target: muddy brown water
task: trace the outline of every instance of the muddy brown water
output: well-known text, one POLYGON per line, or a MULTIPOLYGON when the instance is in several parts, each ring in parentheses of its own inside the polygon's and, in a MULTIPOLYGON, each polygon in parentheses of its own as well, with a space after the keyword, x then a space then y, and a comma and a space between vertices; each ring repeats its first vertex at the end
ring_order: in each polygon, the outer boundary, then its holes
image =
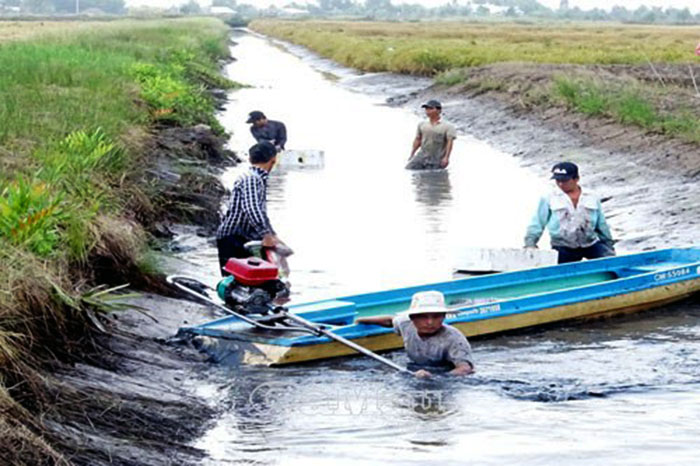
MULTIPOLYGON (((565 325, 473 341, 478 373, 464 380, 441 376, 428 381, 406 379, 366 359, 353 358, 282 368, 212 365, 209 382, 220 388, 210 395, 225 409, 213 428, 195 444, 211 456, 204 464, 449 464, 556 463, 639 464, 697 464, 700 408, 700 304, 687 301, 655 311, 588 323, 565 325)), ((382 105, 390 94, 426 87, 426 81, 381 75, 358 75, 291 46, 292 53, 267 39, 240 33, 232 52, 238 59, 226 69, 232 78, 256 86, 230 94, 231 101, 220 117, 223 124, 234 133, 230 146, 241 151, 253 143, 245 122, 247 112, 257 109, 288 124, 290 149, 324 149, 327 161, 324 170, 278 170, 270 177, 269 214, 278 233, 297 252, 290 260, 295 301, 450 279, 460 247, 517 247, 538 196, 547 186, 546 167, 523 167, 520 160, 469 134, 460 134, 449 171, 414 173, 402 170, 419 117, 414 110, 382 105)), ((213 283, 217 273, 212 241, 185 234, 180 239, 181 257, 190 265, 186 271, 213 283)), ((223 177, 229 185, 243 167, 238 167, 223 177)), ((396 362, 407 363, 403 351, 389 354, 396 362)), ((635 233, 618 228, 617 235, 635 233)))

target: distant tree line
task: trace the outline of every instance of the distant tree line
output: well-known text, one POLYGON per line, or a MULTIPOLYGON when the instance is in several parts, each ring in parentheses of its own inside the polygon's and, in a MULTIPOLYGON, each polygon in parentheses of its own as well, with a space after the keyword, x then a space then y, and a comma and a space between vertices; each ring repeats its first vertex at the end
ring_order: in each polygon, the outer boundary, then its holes
MULTIPOLYGON (((293 14, 312 17, 347 17, 369 19, 405 21, 435 18, 484 18, 488 17, 556 19, 578 21, 613 21, 632 23, 700 24, 700 13, 694 14, 687 8, 682 9, 640 6, 636 9, 628 9, 623 6, 615 6, 609 11, 598 8, 586 10, 576 7, 570 9, 568 0, 562 0, 559 9, 551 9, 534 0, 472 0, 466 3, 450 0, 438 7, 428 8, 419 4, 394 4, 389 0, 318 0, 318 4, 308 3, 293 0, 283 8, 273 7, 261 9, 237 0, 212 0, 212 7, 226 7, 234 11, 237 18, 275 17, 293 14)), ((11 8, 25 13, 44 14, 71 14, 80 11, 99 11, 109 14, 126 14, 125 0, 0 0, 0 13, 11 8)), ((189 0, 168 8, 167 12, 188 15, 202 14, 208 12, 195 0, 189 0)))
POLYGON ((441 6, 429 8, 419 4, 392 4, 390 0, 367 0, 363 1, 343 0, 318 0, 318 4, 304 3, 294 1, 281 8, 271 7, 260 11, 250 5, 236 4, 235 0, 214 0, 218 2, 235 5, 234 9, 246 16, 285 16, 285 10, 291 9, 308 11, 308 16, 317 17, 332 17, 336 16, 386 20, 413 20, 435 18, 480 18, 489 17, 557 19, 579 21, 614 21, 632 23, 700 24, 700 13, 694 14, 688 9, 651 7, 642 6, 636 9, 628 9, 623 6, 615 6, 609 11, 598 8, 586 10, 577 7, 569 8, 568 1, 563 0, 561 8, 551 9, 541 4, 536 0, 472 0, 468 3, 449 0, 441 6))
POLYGON ((0 12, 5 11, 17 11, 23 13, 48 15, 55 14, 74 14, 77 12, 86 12, 90 11, 108 14, 119 15, 126 13, 125 0, 0 0, 0 12))

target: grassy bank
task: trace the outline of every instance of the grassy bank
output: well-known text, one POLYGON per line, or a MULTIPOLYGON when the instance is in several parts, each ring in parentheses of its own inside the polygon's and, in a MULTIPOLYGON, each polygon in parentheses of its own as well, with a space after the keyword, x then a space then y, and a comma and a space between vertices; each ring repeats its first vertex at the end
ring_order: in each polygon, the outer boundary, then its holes
POLYGON ((104 280, 120 283, 128 281, 145 283, 152 272, 142 222, 154 208, 142 176, 152 163, 147 152, 150 128, 208 124, 217 132, 223 131, 214 118, 215 104, 207 89, 233 85, 219 76, 219 60, 228 56, 228 27, 214 19, 181 19, 157 21, 82 23, 76 28, 64 22, 37 36, 37 23, 0 23, 0 38, 13 37, 0 43, 0 165, 0 334, 0 448, 5 456, 3 463, 25 462, 29 464, 60 461, 62 455, 53 448, 38 420, 47 404, 44 369, 57 361, 75 361, 92 343, 90 336, 95 324, 94 313, 109 310, 94 287, 104 280))
POLYGON ((474 91, 504 93, 513 89, 520 104, 542 106, 565 105, 572 111, 590 116, 610 118, 618 122, 694 142, 700 142, 700 115, 689 65, 693 66, 696 80, 700 86, 700 59, 693 54, 698 39, 696 27, 655 26, 608 24, 573 24, 459 23, 455 22, 407 23, 308 21, 302 22, 265 20, 253 22, 250 27, 256 31, 299 44, 342 64, 367 71, 384 71, 435 76, 437 83, 449 86, 463 85, 474 91), (521 67, 522 63, 539 65, 546 70, 552 65, 563 66, 544 73, 534 67, 521 67), (510 65, 522 74, 503 72, 503 67, 510 65), (667 70, 658 64, 670 65, 667 70), (522 85, 529 78, 530 84, 522 85))
POLYGON ((584 79, 568 76, 559 75, 554 78, 554 84, 546 97, 547 102, 560 102, 573 110, 589 116, 611 118, 619 123, 637 126, 645 130, 680 138, 690 142, 700 143, 700 117, 697 104, 693 105, 693 97, 676 89, 666 89, 649 86, 626 86, 620 83, 611 83, 592 78, 584 79), (663 108, 672 104, 673 108, 663 108))

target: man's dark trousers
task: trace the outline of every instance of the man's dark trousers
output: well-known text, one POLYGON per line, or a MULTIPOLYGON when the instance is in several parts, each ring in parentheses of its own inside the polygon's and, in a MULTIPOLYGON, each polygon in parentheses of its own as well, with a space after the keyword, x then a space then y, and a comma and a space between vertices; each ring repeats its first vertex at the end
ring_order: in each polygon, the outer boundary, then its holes
POLYGON ((599 241, 588 247, 584 248, 572 248, 561 246, 553 246, 553 249, 558 250, 558 264, 582 261, 584 258, 589 259, 593 259, 611 256, 615 255, 614 249, 599 241))
POLYGON ((249 240, 239 235, 231 235, 223 238, 217 239, 218 258, 219 258, 220 269, 223 276, 230 275, 222 270, 226 264, 229 258, 247 258, 253 256, 244 246, 249 240))

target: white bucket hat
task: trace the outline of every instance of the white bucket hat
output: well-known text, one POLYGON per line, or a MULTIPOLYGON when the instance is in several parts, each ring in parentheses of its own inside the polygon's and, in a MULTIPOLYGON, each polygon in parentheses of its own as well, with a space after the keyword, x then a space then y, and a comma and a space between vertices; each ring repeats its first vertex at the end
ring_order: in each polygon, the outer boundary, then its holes
POLYGON ((448 310, 445 304, 445 299, 443 294, 438 291, 426 291, 413 294, 411 305, 409 309, 406 313, 408 316, 421 314, 434 313, 447 313, 448 310))

